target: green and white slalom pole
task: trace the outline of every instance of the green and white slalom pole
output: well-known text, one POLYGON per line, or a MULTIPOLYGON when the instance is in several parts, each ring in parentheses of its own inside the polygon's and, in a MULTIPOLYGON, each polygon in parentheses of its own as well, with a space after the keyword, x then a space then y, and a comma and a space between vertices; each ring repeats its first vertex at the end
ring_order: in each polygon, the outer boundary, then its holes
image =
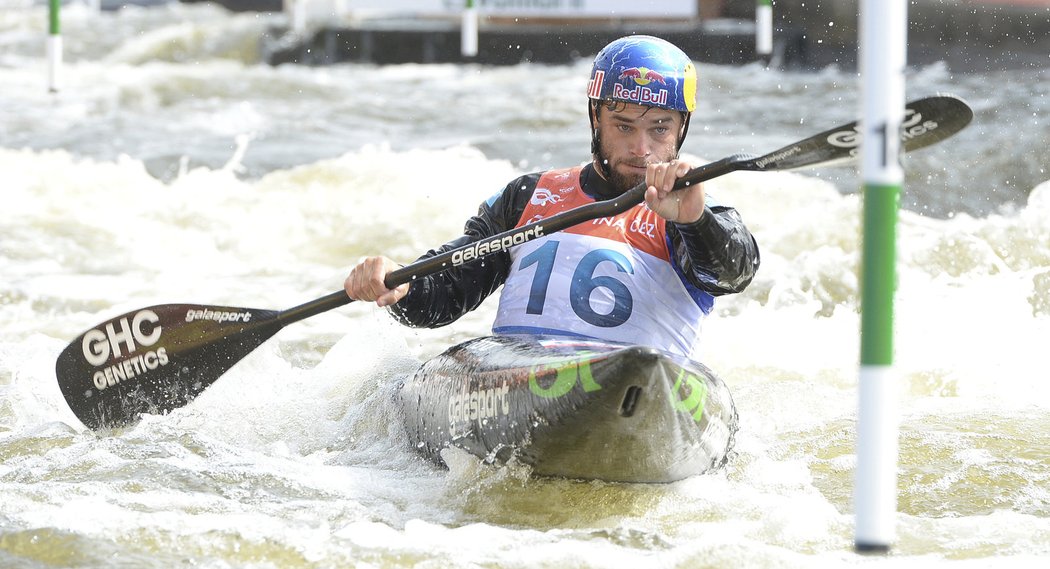
POLYGON ((755 15, 756 31, 756 56, 768 62, 772 56, 773 46, 773 11, 772 0, 756 0, 756 11, 755 15))
POLYGON ((896 227, 903 176, 900 132, 904 116, 904 73, 906 61, 907 0, 862 0, 860 14, 860 67, 862 82, 861 172, 863 180, 863 228, 861 322, 861 349, 855 492, 855 551, 863 553, 887 553, 895 536, 897 497, 898 424, 897 379, 893 366, 894 298, 896 279, 896 227))
POLYGON ((58 91, 59 78, 59 74, 62 63, 62 38, 60 32, 60 12, 61 0, 50 0, 49 5, 49 34, 47 39, 46 50, 48 65, 48 91, 54 93, 58 91))
POLYGON ((478 32, 479 20, 478 11, 474 0, 466 0, 464 9, 462 14, 461 35, 461 53, 464 58, 473 58, 477 56, 478 52, 478 32))

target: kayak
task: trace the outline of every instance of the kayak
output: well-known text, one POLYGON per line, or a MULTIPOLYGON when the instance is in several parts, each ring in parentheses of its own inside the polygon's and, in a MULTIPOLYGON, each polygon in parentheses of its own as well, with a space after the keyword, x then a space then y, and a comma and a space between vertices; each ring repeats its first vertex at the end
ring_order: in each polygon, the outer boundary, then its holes
POLYGON ((410 444, 429 459, 442 465, 441 451, 451 447, 460 448, 490 464, 518 463, 528 465, 534 475, 619 482, 664 483, 718 470, 726 464, 738 426, 738 416, 728 386, 703 364, 650 347, 562 337, 500 335, 476 338, 457 345, 424 363, 399 389, 397 401, 410 444))

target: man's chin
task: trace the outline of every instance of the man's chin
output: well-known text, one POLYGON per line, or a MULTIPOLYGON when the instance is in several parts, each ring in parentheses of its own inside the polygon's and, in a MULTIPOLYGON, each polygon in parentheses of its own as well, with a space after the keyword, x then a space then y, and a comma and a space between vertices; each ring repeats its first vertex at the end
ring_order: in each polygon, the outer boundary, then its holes
POLYGON ((626 175, 617 171, 613 171, 610 182, 621 194, 643 183, 645 180, 644 176, 630 175, 626 175))

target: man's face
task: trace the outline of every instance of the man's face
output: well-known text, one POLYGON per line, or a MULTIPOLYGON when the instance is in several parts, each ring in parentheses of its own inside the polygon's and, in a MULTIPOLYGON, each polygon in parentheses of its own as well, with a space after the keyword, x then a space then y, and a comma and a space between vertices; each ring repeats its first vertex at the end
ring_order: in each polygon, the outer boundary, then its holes
POLYGON ((596 125, 599 135, 599 160, 607 161, 611 175, 609 181, 622 193, 644 182, 647 164, 666 162, 676 157, 678 139, 683 125, 681 113, 674 111, 633 104, 621 104, 612 109, 605 105, 600 108, 596 125))

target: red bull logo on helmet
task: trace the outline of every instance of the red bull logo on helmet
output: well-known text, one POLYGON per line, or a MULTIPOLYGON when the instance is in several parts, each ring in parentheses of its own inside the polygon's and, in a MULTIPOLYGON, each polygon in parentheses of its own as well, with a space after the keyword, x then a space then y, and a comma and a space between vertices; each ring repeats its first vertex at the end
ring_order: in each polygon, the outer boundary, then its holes
POLYGON ((664 75, 654 70, 649 69, 645 67, 630 67, 622 70, 619 76, 619 80, 632 79, 638 85, 646 86, 650 83, 658 83, 662 85, 666 85, 666 80, 664 75))
POLYGON ((613 86, 612 97, 615 99, 649 105, 667 106, 668 94, 667 89, 653 89, 657 84, 666 85, 667 81, 664 75, 656 71, 643 67, 629 67, 621 70, 617 81, 613 86), (633 82, 635 86, 630 89, 627 85, 633 82))
POLYGON ((658 91, 639 85, 632 89, 626 89, 619 83, 615 83, 613 89, 612 98, 619 100, 633 102, 640 104, 654 106, 667 106, 668 92, 665 88, 658 91))

